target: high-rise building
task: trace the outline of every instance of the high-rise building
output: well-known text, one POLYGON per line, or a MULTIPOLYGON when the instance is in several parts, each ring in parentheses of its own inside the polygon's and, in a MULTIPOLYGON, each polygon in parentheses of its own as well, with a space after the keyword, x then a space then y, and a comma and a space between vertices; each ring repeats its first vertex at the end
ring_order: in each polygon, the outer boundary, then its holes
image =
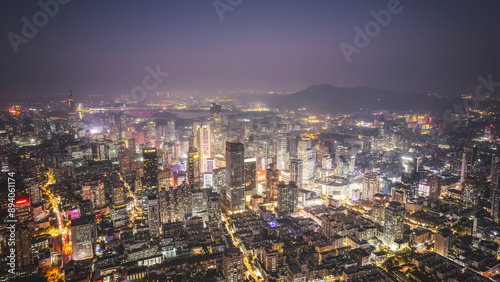
POLYGON ((245 194, 251 196, 252 196, 256 193, 257 185, 257 173, 256 169, 257 165, 256 162, 256 158, 245 158, 244 162, 245 188, 245 194))
MULTIPOLYGON (((31 239, 29 229, 24 227, 15 230, 15 241, 16 263, 16 270, 20 270, 28 268, 32 266, 31 261, 31 239)), ((8 236, 11 237, 13 236, 8 236)))
POLYGON ((200 185, 200 154, 196 148, 191 146, 188 152, 188 178, 190 186, 192 190, 192 191, 199 190, 201 186, 200 185))
POLYGON ((196 146, 199 152, 200 162, 199 164, 201 173, 208 172, 207 164, 207 160, 211 158, 211 136, 210 126, 207 124, 198 124, 196 127, 196 139, 197 143, 196 146))
POLYGON ((364 175, 363 180, 362 200, 367 201, 373 201, 374 195, 380 192, 380 183, 379 178, 381 176, 377 173, 368 173, 364 175))
POLYGON ((217 225, 220 223, 221 219, 220 201, 220 197, 218 193, 213 193, 209 195, 207 204, 209 223, 212 225, 217 225))
POLYGON ((289 167, 290 173, 290 181, 292 181, 296 183, 299 189, 303 189, 303 176, 302 178, 303 172, 303 161, 299 159, 290 159, 290 169, 289 167))
POLYGON ((461 178, 461 182, 462 182, 469 178, 474 178, 476 174, 477 151, 477 147, 473 146, 475 147, 465 147, 462 156, 461 178))
POLYGON ((230 210, 235 211, 239 211, 244 210, 245 206, 245 193, 244 160, 244 146, 242 143, 230 142, 226 142, 226 191, 225 195, 226 199, 226 205, 230 210))
POLYGON ((429 182, 429 191, 430 197, 435 201, 439 200, 441 193, 441 180, 438 175, 434 175, 430 177, 429 182))
POLYGON ((449 229, 445 228, 438 231, 434 236, 434 252, 445 257, 448 257, 449 252, 449 248, 452 242, 452 239, 453 231, 449 229))
POLYGON ((298 197, 298 189, 297 185, 293 182, 286 184, 282 181, 277 187, 277 211, 282 215, 291 214, 289 213, 297 212, 298 204, 297 205, 298 197))
POLYGON ((74 97, 72 93, 72 90, 70 90, 70 94, 67 100, 68 106, 68 114, 70 115, 74 115, 76 112, 76 108, 75 101, 74 97))
POLYGON ((144 196, 153 195, 158 195, 158 169, 157 152, 156 148, 143 148, 144 171, 143 190, 144 196))
POLYGON ((224 155, 224 139, 222 119, 222 112, 221 105, 217 105, 216 103, 210 103, 210 118, 211 140, 212 148, 211 153, 213 158, 217 155, 224 155))
POLYGON ((105 183, 100 180, 96 180, 94 181, 84 182, 82 186, 82 200, 89 200, 92 202, 93 208, 98 209, 104 207, 105 203, 105 189, 104 184, 105 183))
POLYGON ((289 157, 287 149, 287 128, 286 124, 278 124, 275 134, 274 146, 276 159, 276 165, 278 170, 284 170, 288 169, 288 161, 289 157))
POLYGON ((315 165, 315 160, 313 156, 314 152, 312 149, 311 145, 311 141, 303 139, 298 141, 298 150, 297 148, 298 159, 301 159, 303 163, 303 185, 308 184, 309 180, 314 177, 315 165))
POLYGON ((156 238, 160 236, 160 209, 158 200, 157 196, 153 195, 149 195, 148 198, 147 207, 148 205, 148 220, 149 232, 150 238, 156 238))
POLYGON ((85 259, 92 258, 94 254, 93 239, 93 225, 86 217, 82 217, 77 219, 72 220, 71 225, 71 236, 73 260, 81 260, 85 259))
POLYGON ((266 175, 266 181, 267 191, 270 199, 272 200, 276 200, 277 198, 277 190, 278 184, 280 181, 280 171, 276 169, 276 168, 275 164, 271 164, 267 170, 266 175))
POLYGON ((377 222, 381 224, 383 223, 385 214, 385 210, 387 201, 387 196, 383 194, 378 193, 374 195, 373 204, 374 204, 373 211, 373 221, 377 222))
POLYGON ((226 282, 237 282, 246 280, 244 274, 244 269, 243 254, 235 247, 227 249, 223 256, 223 272, 226 282))
POLYGON ((477 206, 479 196, 480 188, 479 184, 475 180, 468 178, 466 178, 462 183, 462 201, 467 208, 472 208, 476 206, 477 206))
POLYGON ((404 207, 401 203, 395 202, 390 202, 388 208, 387 206, 385 210, 384 223, 384 229, 383 236, 385 244, 389 246, 392 250, 397 249, 395 242, 403 239, 405 211, 404 207))

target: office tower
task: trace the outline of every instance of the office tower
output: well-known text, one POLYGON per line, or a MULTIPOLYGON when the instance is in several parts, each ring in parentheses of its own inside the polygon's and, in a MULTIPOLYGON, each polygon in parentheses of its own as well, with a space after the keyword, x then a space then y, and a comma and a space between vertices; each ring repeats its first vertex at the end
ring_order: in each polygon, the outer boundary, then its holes
POLYGON ((378 193, 374 195, 373 200, 374 207, 373 208, 373 221, 377 222, 381 224, 383 223, 385 214, 385 210, 387 201, 387 196, 383 194, 378 193))
POLYGON ((82 200, 90 200, 94 208, 98 209, 104 207, 105 203, 105 189, 104 184, 105 183, 100 180, 94 180, 96 181, 92 181, 84 182, 82 186, 82 200))
POLYGON ((18 222, 20 222, 31 221, 33 217, 32 208, 32 206, 30 200, 27 196, 23 196, 15 201, 14 203, 15 209, 15 217, 18 222))
POLYGON ((256 193, 257 185, 256 176, 257 178, 256 166, 257 166, 256 162, 256 158, 245 158, 244 163, 245 189, 245 194, 250 194, 248 195, 252 196, 256 193))
POLYGON ((289 158, 287 148, 287 128, 286 124, 278 124, 276 129, 275 136, 274 145, 276 160, 276 165, 278 170, 286 170, 288 167, 288 160, 289 158))
POLYGON ((231 247, 224 253, 223 258, 223 272, 226 282, 237 282, 245 280, 244 272, 244 268, 243 255, 240 250, 235 247, 231 247))
POLYGON ((210 107, 210 118, 211 140, 212 148, 211 153, 213 158, 217 155, 224 155, 224 138, 222 122, 221 106, 211 102, 210 107))
POLYGON ((315 159, 314 161, 313 154, 314 152, 311 147, 311 141, 309 140, 304 140, 304 139, 298 141, 298 159, 301 159, 303 163, 303 183, 301 184, 305 185, 310 179, 314 177, 315 163, 315 159))
POLYGON ((240 210, 244 210, 245 201, 244 197, 245 193, 244 162, 244 145, 241 143, 228 141, 226 144, 226 191, 226 200, 229 209, 233 211, 240 210))
POLYGON ((392 250, 396 248, 394 242, 403 239, 404 227, 404 217, 405 211, 404 207, 401 203, 395 202, 390 202, 388 208, 387 206, 385 210, 384 221, 384 227, 383 236, 385 244, 389 246, 392 250))
POLYGON ((461 178, 461 182, 465 181, 468 178, 474 178, 476 174, 477 151, 477 147, 473 146, 475 147, 465 147, 462 156, 461 178))
POLYGON ((71 115, 75 115, 76 111, 76 107, 74 97, 72 93, 72 90, 70 90, 70 94, 67 100, 68 106, 68 114, 71 115))
POLYGON ((81 260, 85 259, 92 258, 94 254, 93 239, 93 225, 86 217, 82 217, 77 219, 72 220, 71 225, 71 234, 72 250, 73 260, 81 260))
POLYGON ((478 183, 475 180, 466 178, 462 183, 462 201, 467 208, 472 208, 476 206, 477 206, 479 197, 480 187, 478 183))
POLYGON ((303 170, 303 161, 295 158, 290 160, 290 164, 289 168, 290 172, 290 181, 292 181, 296 183, 298 188, 301 189, 303 188, 303 176, 302 178, 303 170))
POLYGON ((298 204, 297 206, 298 189, 297 185, 293 182, 286 184, 284 182, 280 182, 277 187, 277 210, 280 214, 284 215, 292 213, 297 212, 298 204))
POLYGON ((143 188, 143 195, 145 196, 152 195, 156 195, 158 192, 158 171, 157 152, 156 148, 147 148, 143 149, 144 171, 144 179, 142 184, 143 188))
POLYGON ((379 193, 380 189, 380 183, 379 179, 380 175, 377 173, 368 173, 364 175, 363 179, 363 183, 362 200, 367 201, 373 201, 373 198, 375 194, 379 193))
POLYGON ((203 173, 208 171, 207 168, 207 160, 211 158, 211 137, 210 126, 207 124, 197 124, 196 127, 196 145, 195 145, 199 152, 200 164, 199 162, 201 172, 203 173))
POLYGON ((276 169, 276 165, 275 164, 271 164, 267 170, 266 175, 266 181, 267 191, 270 199, 272 200, 276 200, 277 198, 277 190, 278 184, 280 180, 280 171, 276 169))
POLYGON ((148 212, 148 220, 149 232, 150 238, 156 238, 160 236, 160 211, 158 199, 156 195, 149 195, 148 198, 147 206, 148 212))
POLYGON ((244 185, 244 145, 241 143, 236 143, 227 141, 226 144, 226 169, 227 173, 226 178, 226 185, 230 187, 239 187, 244 185))
POLYGON ((192 190, 192 191, 199 190, 201 186, 200 183, 200 154, 196 148, 191 146, 188 152, 188 178, 190 186, 192 190))
POLYGON ((449 247, 451 246, 452 240, 453 231, 447 228, 438 231, 434 236, 434 252, 445 257, 448 257, 449 251, 449 247))
POLYGON ((435 175, 434 175, 430 177, 429 182, 430 191, 429 192, 430 195, 429 196, 435 201, 439 200, 441 193, 441 180, 439 176, 435 175))

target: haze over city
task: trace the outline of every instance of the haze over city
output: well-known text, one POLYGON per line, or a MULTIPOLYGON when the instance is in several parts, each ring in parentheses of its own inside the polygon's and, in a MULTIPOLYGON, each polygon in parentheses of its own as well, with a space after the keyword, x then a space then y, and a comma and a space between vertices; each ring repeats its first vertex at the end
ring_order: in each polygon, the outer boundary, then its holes
POLYGON ((474 282, 500 281, 500 52, 500 1, 442 1, 382 0, 364 1, 234 0, 116 1, 41 0, 37 1, 7 1, 0 11, 0 56, 0 281, 98 282, 217 281, 233 282, 420 281, 474 282))

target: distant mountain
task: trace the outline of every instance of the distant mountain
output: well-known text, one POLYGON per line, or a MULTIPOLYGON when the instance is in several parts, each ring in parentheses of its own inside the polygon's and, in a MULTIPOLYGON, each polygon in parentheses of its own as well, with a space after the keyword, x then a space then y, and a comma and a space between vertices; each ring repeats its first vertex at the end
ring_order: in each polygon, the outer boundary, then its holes
POLYGON ((290 110, 294 110, 305 107, 309 110, 323 113, 338 112, 351 112, 361 110, 411 110, 434 111, 442 110, 450 105, 450 101, 438 97, 415 93, 399 93, 391 91, 364 87, 348 88, 340 88, 326 84, 320 84, 292 94, 284 95, 262 95, 261 97, 272 107, 282 109, 286 108, 290 110))

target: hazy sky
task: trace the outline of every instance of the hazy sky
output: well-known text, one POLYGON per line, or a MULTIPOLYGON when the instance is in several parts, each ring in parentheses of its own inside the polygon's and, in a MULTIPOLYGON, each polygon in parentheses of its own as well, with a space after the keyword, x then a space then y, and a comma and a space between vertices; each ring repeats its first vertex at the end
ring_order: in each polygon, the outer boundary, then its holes
MULTIPOLYGON (((358 53, 351 56, 352 61, 348 64, 339 46, 343 41, 354 46, 355 26, 365 29, 365 25, 374 19, 369 11, 385 9, 390 1, 382 0, 351 1, 323 0, 243 0, 220 18, 211 0, 142 1, 116 0, 73 0, 59 7, 59 11, 33 36, 18 45, 19 53, 15 53, 8 36, 10 32, 22 37, 23 16, 33 23, 33 15, 42 10, 37 1, 5 1, 0 13, 0 48, 1 56, 0 95, 37 95, 65 92, 72 86, 75 95, 99 94, 111 97, 130 92, 133 87, 140 85, 147 72, 145 67, 159 65, 161 71, 171 73, 154 90, 211 93, 221 90, 298 91, 316 84, 326 83, 342 87, 363 86, 381 88, 399 91, 432 92, 451 95, 469 91, 478 84, 477 76, 492 74, 495 80, 500 82, 500 0, 473 1, 444 0, 440 1, 400 0, 400 13, 392 14, 391 21, 358 53)), ((237 3, 239 0, 220 0, 220 3, 237 3)))

